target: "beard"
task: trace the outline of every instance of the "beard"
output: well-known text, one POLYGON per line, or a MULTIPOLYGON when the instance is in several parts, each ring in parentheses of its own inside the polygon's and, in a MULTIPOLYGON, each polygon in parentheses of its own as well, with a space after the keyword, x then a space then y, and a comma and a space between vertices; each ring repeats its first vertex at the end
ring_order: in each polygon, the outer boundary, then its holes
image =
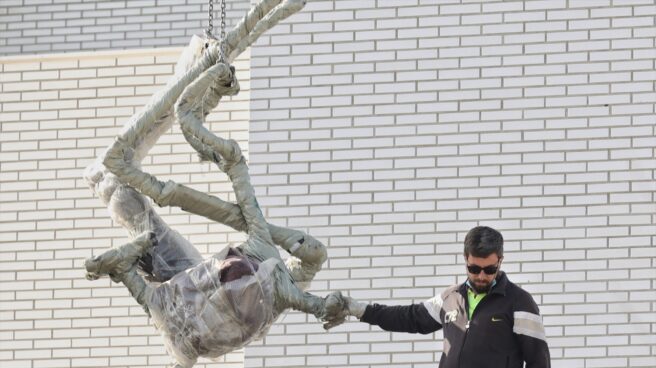
POLYGON ((469 278, 469 282, 473 290, 478 294, 490 292, 489 291, 492 285, 492 283, 494 279, 488 282, 487 280, 480 280, 469 278))

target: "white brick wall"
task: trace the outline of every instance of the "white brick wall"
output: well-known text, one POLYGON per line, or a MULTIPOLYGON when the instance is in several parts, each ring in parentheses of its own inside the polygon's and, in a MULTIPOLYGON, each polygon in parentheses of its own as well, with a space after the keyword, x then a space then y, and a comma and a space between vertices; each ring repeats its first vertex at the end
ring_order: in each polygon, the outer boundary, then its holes
MULTIPOLYGON (((466 230, 480 223, 500 228, 507 240, 504 267, 512 279, 532 293, 543 311, 554 367, 656 367, 656 212, 655 63, 655 7, 653 1, 364 1, 310 1, 304 10, 260 40, 252 54, 251 166, 266 213, 271 221, 305 229, 329 244, 330 259, 312 287, 318 294, 338 289, 365 301, 398 304, 423 301, 463 278, 462 243, 466 230)), ((290 312, 262 343, 246 348, 246 366, 325 367, 435 367, 441 353, 441 332, 429 336, 389 333, 354 321, 325 333, 312 317, 290 312)))
MULTIPOLYGON (((656 284, 655 125, 655 8, 652 0, 464 1, 310 1, 304 10, 271 31, 254 46, 251 61, 239 61, 243 92, 213 115, 212 130, 235 137, 250 148, 251 171, 260 201, 270 221, 307 230, 329 245, 330 260, 311 288, 320 295, 338 289, 365 301, 398 304, 423 301, 463 278, 462 241, 467 229, 481 223, 499 228, 507 239, 504 267, 512 279, 534 294, 544 316, 554 367, 656 367, 656 284), (250 62, 252 90, 247 92, 250 62)), ((109 141, 123 123, 171 73, 179 48, 50 56, 2 58, 1 90, 0 273, 0 367, 48 367, 163 366, 167 361, 162 345, 143 313, 122 287, 105 282, 90 283, 82 278, 82 259, 126 238, 80 179, 80 172, 109 141)), ((117 7, 107 15, 85 14, 98 25, 111 19, 116 24, 90 29, 62 16, 82 3, 46 4, 27 1, 3 2, 0 13, 1 54, 184 44, 204 23, 204 12, 157 2, 94 2, 85 6, 117 7), (46 36, 31 34, 26 8, 38 9, 46 36), (168 24, 151 36, 139 34, 160 23, 168 24), (151 20, 136 17, 161 11, 164 18, 151 20), (168 12, 185 13, 185 20, 168 19, 168 12), (93 40, 74 39, 81 34, 94 33, 93 40)), ((354 321, 325 333, 313 317, 291 312, 282 317, 265 340, 230 356, 218 366, 277 367, 435 367, 442 348, 441 332, 429 336, 389 333, 354 321)), ((229 197, 227 181, 208 166, 199 164, 176 130, 164 137, 145 167, 154 172, 229 197)), ((164 208, 165 219, 207 253, 240 236, 200 218, 164 208)))
MULTIPOLYGON (((151 323, 123 286, 111 283, 108 279, 91 282, 84 279, 83 259, 127 240, 125 232, 112 222, 107 211, 81 178, 83 169, 108 145, 125 121, 148 101, 152 93, 162 88, 172 73, 181 48, 65 54, 37 57, 1 57, 0 98, 0 150, 1 160, 0 201, 0 367, 165 367, 169 361, 160 338, 151 323)), ((228 180, 209 164, 200 164, 175 126, 173 131, 163 136, 143 163, 146 170, 225 198, 233 198, 228 180)), ((237 139, 248 152, 249 86, 248 56, 235 62, 242 89, 239 96, 221 101, 221 111, 209 117, 211 129, 219 134, 237 139)), ((188 238, 205 254, 217 252, 226 242, 239 242, 243 237, 224 227, 178 210, 159 209, 166 221, 188 238)), ((218 363, 198 364, 202 367, 243 367, 243 350, 228 355, 218 363)))
MULTIPOLYGON (((208 26, 208 0, 96 0, 92 1, 74 0, 1 0, 0 5, 0 55, 32 54, 48 52, 66 52, 86 50, 123 49, 182 46, 186 45, 191 35, 196 34, 208 26)), ((240 19, 250 7, 249 0, 226 0, 226 22, 228 29, 240 19)), ((215 31, 219 26, 220 7, 218 1, 214 0, 215 31)))

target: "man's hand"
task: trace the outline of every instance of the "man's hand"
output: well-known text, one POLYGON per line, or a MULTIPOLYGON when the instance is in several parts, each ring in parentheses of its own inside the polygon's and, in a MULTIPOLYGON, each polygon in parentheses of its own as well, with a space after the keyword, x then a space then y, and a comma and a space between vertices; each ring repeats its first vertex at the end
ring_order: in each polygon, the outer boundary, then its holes
POLYGON ((361 319, 365 312, 366 308, 368 304, 366 303, 360 302, 354 299, 347 296, 346 298, 345 296, 346 302, 346 303, 349 314, 359 319, 361 319))

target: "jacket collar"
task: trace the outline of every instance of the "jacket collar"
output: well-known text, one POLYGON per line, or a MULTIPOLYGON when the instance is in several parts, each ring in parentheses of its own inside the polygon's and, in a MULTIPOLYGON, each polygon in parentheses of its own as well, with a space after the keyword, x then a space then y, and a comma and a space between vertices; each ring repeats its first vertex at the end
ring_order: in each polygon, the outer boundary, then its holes
MULTIPOLYGON (((504 296, 506 295, 506 289, 508 282, 507 276, 504 271, 499 271, 495 280, 496 282, 488 293, 488 295, 497 294, 504 296)), ((458 290, 461 295, 466 298, 467 292, 468 287, 467 282, 465 282, 459 286, 458 290)))

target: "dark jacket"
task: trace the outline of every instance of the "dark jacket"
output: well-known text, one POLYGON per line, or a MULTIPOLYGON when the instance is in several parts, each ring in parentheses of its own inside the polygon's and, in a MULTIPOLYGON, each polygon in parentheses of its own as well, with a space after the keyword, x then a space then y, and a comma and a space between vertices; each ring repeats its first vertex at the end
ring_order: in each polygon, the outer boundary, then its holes
POLYGON ((467 284, 455 285, 447 289, 440 295, 421 303, 407 306, 387 306, 375 304, 367 306, 361 321, 380 326, 383 330, 427 334, 443 328, 444 338, 444 348, 439 368, 472 368, 476 367, 497 368, 521 368, 526 361, 526 368, 550 368, 550 356, 539 311, 537 306, 530 294, 508 280, 504 272, 500 272, 496 280, 496 284, 474 310, 471 321, 468 319, 467 284))

